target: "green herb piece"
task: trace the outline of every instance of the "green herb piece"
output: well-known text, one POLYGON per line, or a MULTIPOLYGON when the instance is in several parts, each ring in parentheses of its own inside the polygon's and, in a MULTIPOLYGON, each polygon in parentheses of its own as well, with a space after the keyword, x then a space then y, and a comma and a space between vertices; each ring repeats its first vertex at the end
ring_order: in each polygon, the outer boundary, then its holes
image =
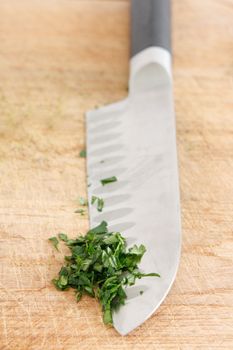
POLYGON ((79 213, 82 217, 85 213, 85 210, 83 209, 79 209, 75 210, 75 213, 79 213))
POLYGON ((104 308, 103 312, 104 311, 103 317, 103 321, 106 325, 108 324, 112 324, 112 315, 110 303, 104 308))
POLYGON ((114 175, 113 177, 106 178, 101 180, 101 183, 103 186, 107 184, 112 183, 117 181, 117 179, 114 175))
POLYGON ((78 303, 81 299, 82 297, 82 292, 77 292, 76 295, 76 299, 78 303))
POLYGON ((82 158, 86 158, 86 150, 84 149, 80 151, 79 156, 82 158))
POLYGON ((49 238, 49 240, 55 248, 58 252, 59 251, 58 246, 59 242, 57 238, 58 237, 53 237, 49 238))
POLYGON ((88 204, 88 203, 87 199, 83 198, 84 197, 79 197, 79 204, 83 206, 87 206, 88 204))
POLYGON ((96 202, 97 204, 97 210, 100 212, 102 212, 104 205, 104 200, 102 198, 94 196, 93 195, 91 199, 91 203, 93 206, 96 202))
POLYGON ((136 276, 139 278, 146 277, 161 277, 160 274, 156 273, 150 273, 146 274, 142 273, 140 273, 136 276))
MULTIPOLYGON (((56 288, 63 291, 73 287, 76 293, 76 300, 80 301, 85 294, 98 299, 102 307, 103 315, 103 322, 106 324, 112 324, 112 313, 125 303, 126 298, 125 287, 134 285, 136 280, 145 277, 159 277, 158 273, 141 273, 138 266, 146 250, 143 245, 127 248, 125 238, 118 232, 108 232, 107 222, 103 221, 98 226, 91 229, 87 232, 85 236, 80 236, 75 239, 70 239, 64 234, 60 233, 59 237, 69 249, 71 254, 70 256, 65 256, 65 264, 61 269, 57 277, 52 281, 56 288)), ((59 242, 53 238, 57 238, 52 236, 52 242, 59 242)), ((144 292, 140 290, 140 295, 144 292)))
POLYGON ((106 234, 108 232, 107 227, 107 222, 103 221, 102 220, 101 224, 100 224, 97 226, 93 228, 87 232, 87 236, 89 234, 106 234))
POLYGON ((141 290, 140 292, 140 296, 141 295, 145 292, 141 290))
POLYGON ((68 240, 68 239, 67 235, 63 233, 59 233, 58 235, 59 239, 65 242, 69 241, 68 240))
POLYGON ((98 199, 98 197, 94 196, 92 196, 91 201, 92 206, 94 203, 95 205, 95 203, 98 199))
POLYGON ((135 245, 133 247, 129 249, 130 254, 136 255, 141 257, 145 253, 146 249, 144 245, 140 245, 139 247, 135 245))
POLYGON ((103 212, 102 211, 104 207, 104 200, 102 198, 98 198, 97 205, 97 209, 99 212, 103 212))

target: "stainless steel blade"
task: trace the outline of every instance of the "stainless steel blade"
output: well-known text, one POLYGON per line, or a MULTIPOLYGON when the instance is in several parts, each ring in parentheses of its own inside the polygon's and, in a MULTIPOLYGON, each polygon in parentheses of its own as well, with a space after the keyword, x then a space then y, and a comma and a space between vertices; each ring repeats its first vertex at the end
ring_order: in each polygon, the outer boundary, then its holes
POLYGON ((130 94, 124 101, 87 113, 87 149, 88 195, 90 204, 92 195, 99 196, 104 199, 105 205, 103 212, 99 213, 94 206, 90 206, 90 224, 92 228, 104 220, 108 222, 110 230, 123 232, 129 244, 144 244, 147 248, 147 252, 140 266, 144 272, 160 272, 161 278, 148 277, 138 281, 136 285, 127 289, 128 298, 126 304, 119 309, 113 316, 115 329, 123 336, 138 326, 154 313, 167 294, 174 280, 179 262, 181 237, 180 230, 179 190, 178 179, 176 145, 175 122, 170 72, 169 57, 163 51, 147 49, 131 62, 130 94), (119 181, 102 187, 100 180, 111 176, 116 176, 119 181), (140 291, 144 292, 141 296, 140 291))

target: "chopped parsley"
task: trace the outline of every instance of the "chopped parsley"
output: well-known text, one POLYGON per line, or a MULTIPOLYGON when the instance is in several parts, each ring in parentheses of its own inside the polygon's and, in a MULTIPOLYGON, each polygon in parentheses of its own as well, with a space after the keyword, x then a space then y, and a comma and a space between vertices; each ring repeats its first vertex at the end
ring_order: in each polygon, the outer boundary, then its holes
POLYGON ((92 196, 91 201, 91 203, 92 205, 97 204, 97 210, 100 212, 102 212, 104 205, 104 200, 102 198, 94 196, 92 196))
POLYGON ((58 236, 59 239, 65 242, 69 241, 68 240, 68 239, 67 235, 63 233, 59 233, 58 236))
POLYGON ((103 320, 105 324, 112 324, 112 313, 125 303, 126 298, 125 287, 134 285, 136 280, 146 276, 152 276, 159 277, 158 273, 153 273, 145 274, 140 272, 138 266, 146 250, 143 245, 127 248, 125 238, 118 232, 108 232, 107 222, 103 221, 100 225, 88 231, 85 236, 80 236, 75 239, 69 239, 66 235, 60 234, 59 237, 69 249, 71 255, 65 257, 65 264, 61 268, 57 278, 52 280, 57 289, 62 290, 73 288, 76 293, 76 300, 80 301, 84 293, 99 300, 103 311, 103 320))
POLYGON ((87 206, 88 204, 88 203, 87 199, 83 198, 84 197, 79 197, 78 201, 79 199, 79 204, 82 206, 87 206))
POLYGON ((83 209, 79 209, 75 210, 75 213, 78 213, 83 216, 85 214, 85 210, 83 209))
POLYGON ((53 237, 49 238, 49 240, 55 248, 57 250, 58 250, 58 246, 59 242, 57 238, 58 237, 53 237))
POLYGON ((84 149, 80 151, 79 156, 82 158, 86 158, 86 149, 84 149))
POLYGON ((117 179, 114 175, 113 177, 106 178, 101 180, 101 183, 103 186, 107 184, 112 183, 117 181, 117 179))

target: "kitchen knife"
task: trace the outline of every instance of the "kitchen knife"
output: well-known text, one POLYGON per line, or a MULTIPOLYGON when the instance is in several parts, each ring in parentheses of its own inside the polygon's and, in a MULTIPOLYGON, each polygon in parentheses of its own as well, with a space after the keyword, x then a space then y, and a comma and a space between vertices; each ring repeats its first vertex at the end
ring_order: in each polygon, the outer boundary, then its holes
POLYGON ((87 133, 87 151, 88 195, 90 204, 92 196, 97 196, 104 199, 105 205, 102 212, 98 212, 94 206, 89 205, 90 219, 90 227, 96 226, 103 220, 108 222, 110 231, 119 231, 125 236, 129 244, 145 244, 147 251, 140 266, 144 272, 160 272, 161 278, 147 277, 137 281, 135 286, 127 288, 127 299, 126 304, 113 314, 113 322, 116 329, 120 334, 125 335, 141 324, 152 315, 165 298, 175 278, 179 262, 181 241, 179 194, 175 122, 172 89, 171 51, 170 38, 170 0, 131 0, 132 12, 132 37, 129 86, 129 95, 125 100, 87 113, 86 117, 87 133), (118 181, 103 186, 100 181, 116 175, 118 181))

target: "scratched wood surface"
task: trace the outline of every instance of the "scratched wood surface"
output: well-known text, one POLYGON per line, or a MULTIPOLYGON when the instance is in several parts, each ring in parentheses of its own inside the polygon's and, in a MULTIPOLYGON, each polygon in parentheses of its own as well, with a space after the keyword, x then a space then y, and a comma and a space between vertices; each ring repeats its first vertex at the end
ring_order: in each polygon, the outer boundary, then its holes
POLYGON ((232 113, 233 91, 233 37, 232 33, 233 3, 229 0, 173 0, 174 77, 182 209, 183 235, 183 248, 180 268, 174 285, 168 297, 155 315, 143 325, 126 337, 121 337, 112 329, 108 329, 102 324, 99 306, 94 300, 86 298, 77 306, 72 292, 63 293, 55 290, 50 281, 58 271, 62 261, 62 255, 55 252, 46 239, 62 230, 74 235, 89 228, 87 216, 81 217, 73 212, 77 207, 77 197, 85 194, 85 160, 79 158, 79 152, 84 146, 84 111, 123 98, 127 92, 129 36, 129 2, 125 0, 46 0, 0 0, 0 11, 0 232, 0 350, 19 350, 128 349, 183 349, 233 349, 233 295, 232 291, 233 235, 232 215, 233 209, 233 117, 232 113))

